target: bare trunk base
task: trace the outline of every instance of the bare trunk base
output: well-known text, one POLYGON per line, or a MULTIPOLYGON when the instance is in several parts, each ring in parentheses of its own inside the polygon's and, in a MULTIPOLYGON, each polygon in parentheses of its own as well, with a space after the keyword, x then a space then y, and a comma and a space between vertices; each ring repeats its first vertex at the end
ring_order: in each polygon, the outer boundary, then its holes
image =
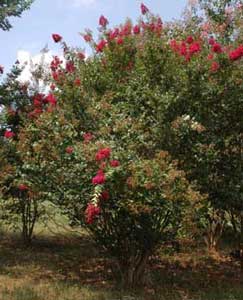
POLYGON ((120 262, 118 263, 120 272, 120 277, 121 283, 123 288, 130 289, 132 289, 137 288, 145 283, 145 272, 147 264, 149 258, 149 254, 147 252, 146 254, 140 255, 139 258, 135 259, 130 259, 130 263, 126 263, 126 264, 120 262))

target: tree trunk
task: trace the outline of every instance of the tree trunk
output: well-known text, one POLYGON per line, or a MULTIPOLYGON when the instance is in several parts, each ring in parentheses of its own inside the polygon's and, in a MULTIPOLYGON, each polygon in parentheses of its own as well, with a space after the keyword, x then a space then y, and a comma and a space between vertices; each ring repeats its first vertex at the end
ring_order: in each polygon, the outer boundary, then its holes
POLYGON ((241 216, 240 214, 241 222, 241 227, 240 242, 240 250, 241 266, 241 279, 243 282, 243 211, 241 211, 241 216))
POLYGON ((22 235, 23 243, 27 246, 29 246, 31 244, 34 227, 38 217, 38 207, 36 202, 34 200, 33 203, 28 199, 24 201, 23 200, 22 209, 22 235))
POLYGON ((217 252, 218 248, 218 244, 222 235, 225 223, 225 222, 221 213, 216 211, 217 212, 213 212, 213 213, 209 220, 209 223, 205 238, 205 242, 207 246, 208 251, 211 252, 217 252))
POLYGON ((130 261, 126 264, 119 262, 119 267, 121 275, 122 286, 125 288, 132 289, 140 286, 144 283, 144 279, 145 271, 149 256, 148 252, 141 254, 135 259, 135 258, 130 259, 130 261))

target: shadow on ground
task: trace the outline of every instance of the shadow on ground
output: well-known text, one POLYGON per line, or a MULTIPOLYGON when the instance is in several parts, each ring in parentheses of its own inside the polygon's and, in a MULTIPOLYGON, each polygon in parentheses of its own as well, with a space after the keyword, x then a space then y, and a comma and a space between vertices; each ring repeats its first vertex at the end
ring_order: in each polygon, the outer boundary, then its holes
MULTIPOLYGON (((1 237, 0 244, 0 293, 9 295, 11 289, 19 289, 18 293, 27 292, 18 298, 13 299, 33 300, 46 299, 33 294, 35 285, 52 286, 57 286, 57 290, 63 290, 74 289, 78 291, 80 287, 92 288, 92 291, 97 290, 109 291, 118 290, 113 281, 109 267, 111 262, 102 256, 92 241, 85 235, 79 238, 57 237, 41 237, 34 241, 30 247, 26 248, 16 236, 10 235, 1 237)), ((102 296, 87 297, 87 299, 95 299, 114 300, 121 299, 128 300, 137 299, 190 300, 243 300, 243 288, 240 282, 240 270, 239 263, 232 261, 227 257, 222 255, 208 256, 202 251, 194 250, 173 255, 166 255, 159 253, 151 259, 146 275, 147 285, 131 296, 124 296, 124 292, 118 296, 102 296)), ((72 300, 61 295, 58 299, 72 300)), ((12 299, 4 296, 0 299, 12 299)), ((72 295, 73 299, 79 299, 72 295)))

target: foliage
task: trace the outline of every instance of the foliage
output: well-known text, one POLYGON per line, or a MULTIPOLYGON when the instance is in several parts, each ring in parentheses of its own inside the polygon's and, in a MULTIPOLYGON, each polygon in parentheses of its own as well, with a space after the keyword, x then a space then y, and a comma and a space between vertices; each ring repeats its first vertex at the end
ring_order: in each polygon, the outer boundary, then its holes
POLYGON ((142 16, 135 25, 129 20, 115 28, 109 28, 109 22, 103 15, 99 19, 99 38, 95 40, 91 31, 87 30, 82 36, 94 52, 87 59, 81 49, 70 48, 59 34, 53 34, 53 41, 62 45, 64 58, 54 57, 51 63, 50 92, 46 95, 20 88, 15 73, 0 90, 2 105, 14 109, 14 124, 5 113, 2 125, 3 134, 2 143, 3 187, 12 190, 18 183, 17 198, 28 202, 34 195, 40 202, 47 199, 60 206, 69 217, 71 224, 84 226, 92 235, 94 239, 114 260, 124 285, 133 286, 142 282, 146 263, 159 245, 164 242, 172 242, 180 235, 191 234, 196 223, 208 227, 206 233, 209 247, 215 247, 223 231, 225 212, 243 216, 242 169, 243 134, 242 129, 243 99, 242 70, 243 47, 241 43, 242 31, 242 7, 231 1, 199 1, 206 13, 202 17, 197 10, 183 23, 164 24, 158 16, 153 15, 145 5, 141 5, 142 16), (225 9, 232 4, 230 16, 234 22, 228 23, 228 14, 225 9))
POLYGON ((0 28, 3 30, 9 30, 13 27, 12 26, 9 20, 9 17, 20 17, 23 12, 24 11, 30 8, 30 7, 33 2, 33 0, 1 0, 0 3, 0 28))
POLYGON ((26 243, 30 242, 32 237, 34 226, 37 220, 44 212, 41 202, 45 199, 45 190, 39 184, 41 179, 38 167, 39 162, 38 157, 33 158, 33 146, 29 137, 25 135, 25 130, 22 128, 28 128, 28 124, 32 122, 35 117, 40 113, 40 108, 33 108, 33 103, 37 104, 40 99, 42 99, 43 95, 35 94, 33 90, 29 89, 27 84, 20 83, 18 78, 23 69, 16 63, 4 82, 2 84, 0 88, 0 102, 3 108, 2 115, 1 129, 2 133, 1 142, 1 156, 0 160, 1 168, 1 207, 4 213, 4 220, 13 224, 18 224, 19 220, 22 224, 22 230, 23 238, 26 243))

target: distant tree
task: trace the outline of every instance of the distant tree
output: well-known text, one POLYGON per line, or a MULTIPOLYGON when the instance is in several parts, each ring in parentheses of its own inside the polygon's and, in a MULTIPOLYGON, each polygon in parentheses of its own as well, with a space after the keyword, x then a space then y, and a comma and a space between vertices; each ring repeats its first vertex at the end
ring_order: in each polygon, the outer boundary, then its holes
POLYGON ((218 29, 223 29, 224 33, 224 38, 228 38, 229 43, 230 42, 235 29, 235 27, 239 27, 235 24, 235 18, 232 18, 232 13, 234 8, 240 8, 242 5, 242 0, 199 0, 199 4, 206 14, 208 18, 208 21, 212 22, 217 27, 218 25, 218 29))
POLYGON ((40 189, 43 183, 38 181, 45 177, 39 175, 41 170, 39 157, 35 154, 33 145, 28 133, 28 128, 44 110, 47 110, 48 100, 43 105, 41 101, 45 99, 45 95, 40 93, 37 89, 40 85, 37 76, 42 65, 38 66, 38 71, 35 65, 31 65, 31 73, 30 82, 22 83, 19 79, 24 68, 17 61, 9 73, 0 85, 0 104, 1 108, 0 121, 0 167, 1 171, 0 180, 0 205, 1 217, 3 221, 17 228, 21 225, 23 240, 25 244, 30 244, 33 234, 34 227, 36 223, 45 212, 44 201, 48 198, 42 192, 44 188, 40 189))
POLYGON ((12 26, 9 20, 9 17, 20 17, 23 12, 24 11, 30 8, 30 6, 33 2, 35 0, 0 0, 0 28, 5 31, 9 30, 13 27, 12 26))

